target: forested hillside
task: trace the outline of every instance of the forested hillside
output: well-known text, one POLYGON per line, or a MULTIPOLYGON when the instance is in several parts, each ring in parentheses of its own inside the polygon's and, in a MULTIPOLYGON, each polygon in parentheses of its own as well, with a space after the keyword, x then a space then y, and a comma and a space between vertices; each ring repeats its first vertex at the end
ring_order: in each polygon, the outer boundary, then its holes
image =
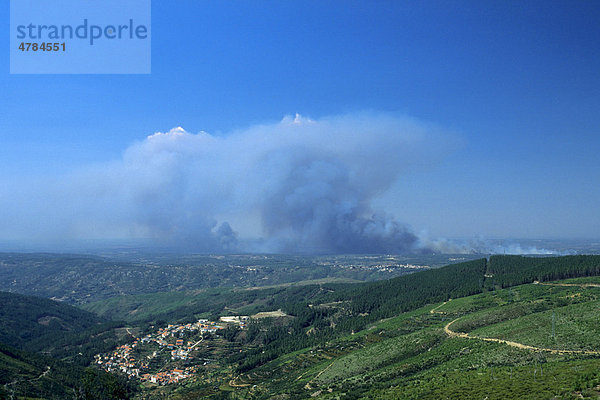
POLYGON ((272 255, 238 255, 216 256, 203 255, 139 257, 133 262, 86 255, 0 253, 0 290, 57 299, 72 304, 83 304, 122 295, 191 290, 221 287, 250 287, 276 285, 311 280, 369 281, 387 279, 423 269, 408 263, 422 261, 434 266, 445 265, 452 256, 438 255, 412 257, 404 256, 332 256, 328 257, 272 255))
POLYGON ((36 297, 4 292, 0 292, 0 332, 0 342, 14 347, 27 348, 33 343, 41 340, 50 342, 69 332, 79 332, 106 322, 94 314, 56 301, 36 297))
POLYGON ((577 277, 600 275, 600 255, 581 255, 557 257, 546 257, 538 258, 508 255, 498 256, 490 256, 490 259, 487 272, 492 275, 490 281, 503 287, 512 286, 535 281, 544 281, 577 277))
POLYGON ((52 300, 4 292, 0 292, 0 399, 26 396, 53 399, 72 398, 75 394, 84 398, 127 398, 134 388, 121 378, 98 370, 86 368, 98 352, 107 351, 121 342, 123 338, 119 338, 115 330, 121 323, 108 321, 99 317, 92 313, 52 300), (94 397, 93 393, 106 393, 105 397, 94 397))
POLYGON ((446 300, 452 297, 462 297, 481 292, 483 285, 483 278, 486 268, 486 259, 481 259, 452 265, 434 270, 430 270, 384 281, 370 283, 356 288, 349 288, 341 292, 336 296, 336 300, 349 300, 352 304, 351 312, 375 314, 373 318, 384 318, 395 313, 411 310, 428 303, 446 300))
POLYGON ((123 325, 117 321, 107 321, 94 314, 66 304, 47 299, 4 292, 0 292, 0 343, 31 352, 41 352, 63 359, 68 359, 80 365, 87 365, 93 355, 99 350, 112 347, 118 343, 115 328, 123 325))
MULTIPOLYGON (((308 301, 292 303, 273 304, 277 307, 296 317, 291 325, 285 327, 269 328, 269 335, 262 339, 263 347, 248 350, 243 356, 235 357, 231 360, 238 362, 240 371, 248 371, 255 367, 286 353, 327 341, 346 333, 359 331, 376 321, 410 311, 427 304, 468 296, 490 290, 484 285, 487 266, 487 259, 480 259, 378 282, 350 285, 331 285, 320 287, 320 291, 308 301), (311 335, 305 335, 306 329, 310 329, 311 335)), ((554 267, 554 273, 568 273, 574 276, 588 276, 592 268, 574 268, 571 257, 547 258, 542 259, 527 257, 521 257, 522 265, 534 268, 545 265, 544 260, 549 260, 554 267)), ((511 276, 525 281, 529 275, 529 268, 516 267, 506 272, 511 276)), ((579 256, 580 265, 594 265, 597 256, 579 256)), ((510 263, 511 257, 499 256, 502 262, 510 263)), ((494 276, 500 279, 504 274, 500 272, 494 276)))
POLYGON ((132 383, 117 375, 111 374, 92 368, 86 368, 46 356, 15 349, 4 345, 0 343, 0 399, 35 398, 54 400, 60 400, 73 398, 88 399, 129 399, 136 389, 132 383))

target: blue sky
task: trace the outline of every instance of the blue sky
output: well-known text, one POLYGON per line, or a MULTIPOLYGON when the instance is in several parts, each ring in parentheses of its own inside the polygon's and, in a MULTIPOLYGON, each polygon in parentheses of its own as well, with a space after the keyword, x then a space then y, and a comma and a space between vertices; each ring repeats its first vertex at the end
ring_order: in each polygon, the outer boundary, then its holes
MULTIPOLYGON (((600 27, 600 4, 589 1, 414 1, 291 1, 287 2, 191 1, 152 1, 152 73, 148 75, 9 75, 8 48, 0 66, 0 182, 10 183, 52 179, 95 165, 119 160, 126 149, 156 132, 166 132, 179 125, 192 134, 203 130, 219 138, 258 124, 275 124, 285 116, 298 113, 313 120, 365 112, 411 118, 453 138, 447 150, 407 169, 370 201, 371 206, 391 214, 418 233, 425 231, 432 237, 598 237, 600 193, 600 27)), ((6 1, 0 11, 8 27, 9 7, 6 1)), ((0 39, 7 46, 9 31, 1 30, 0 39)))

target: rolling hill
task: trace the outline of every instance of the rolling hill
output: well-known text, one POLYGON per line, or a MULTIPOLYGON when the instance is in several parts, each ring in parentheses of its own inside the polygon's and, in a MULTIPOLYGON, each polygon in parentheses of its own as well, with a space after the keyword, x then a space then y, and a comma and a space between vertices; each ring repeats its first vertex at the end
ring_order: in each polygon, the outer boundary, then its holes
MULTIPOLYGON (((516 398, 543 399, 600 398, 600 327, 597 323, 600 307, 600 256, 550 257, 542 258, 495 256, 415 273, 387 280, 367 283, 311 282, 305 285, 262 288, 214 289, 117 297, 86 305, 88 309, 116 319, 125 319, 141 333, 168 324, 224 315, 251 315, 255 312, 281 310, 280 317, 252 319, 246 329, 229 328, 206 340, 197 350, 205 357, 194 376, 177 385, 159 386, 145 385, 137 396, 146 399, 236 398, 417 399, 497 399, 516 398)), ((15 321, 24 325, 23 334, 5 327, 0 332, 22 348, 42 349, 73 366, 91 360, 91 351, 104 352, 125 337, 119 321, 109 322, 93 314, 47 300, 4 294, 14 305, 7 309, 2 327, 15 321), (41 337, 54 338, 55 343, 42 346, 32 338, 41 328, 41 337)), ((23 354, 2 361, 26 381, 45 382, 48 364, 28 362, 23 354)), ((99 375, 86 380, 97 383, 105 379, 99 375)), ((78 374, 80 386, 90 372, 78 374)))
MULTIPOLYGON (((263 308, 282 308, 290 317, 257 321, 248 334, 230 335, 228 340, 244 351, 223 356, 218 369, 204 370, 182 386, 157 388, 149 396, 167 395, 173 398, 214 397, 291 398, 406 398, 410 399, 467 398, 571 398, 600 395, 600 341, 600 329, 596 323, 600 298, 600 280, 596 279, 600 257, 594 256, 536 258, 522 257, 495 257, 458 264, 383 281, 363 284, 326 284, 292 288, 280 288, 278 293, 256 290, 253 302, 263 308), (541 277, 552 279, 570 276, 582 276, 568 285, 530 283, 541 277), (261 303, 263 297, 270 297, 271 302, 261 303)), ((136 298, 131 307, 151 306, 152 301, 136 298)), ((168 297, 163 294, 161 307, 167 306, 168 297)))
POLYGON ((0 310, 0 342, 14 347, 31 350, 37 348, 39 342, 50 342, 67 333, 73 333, 80 332, 108 321, 98 317, 94 314, 57 301, 36 297, 4 292, 0 292, 0 302, 2 306, 0 310))
POLYGON ((572 281, 574 286, 527 284, 504 289, 499 289, 428 305, 368 325, 362 331, 339 336, 280 356, 249 369, 240 368, 232 375, 221 369, 219 390, 215 390, 204 381, 210 376, 214 383, 215 373, 202 372, 184 386, 158 389, 155 395, 166 392, 173 399, 191 398, 195 392, 200 397, 222 396, 227 393, 243 398, 408 399, 568 399, 600 397, 600 327, 597 322, 600 305, 600 277, 593 280, 598 286, 579 286, 579 280, 572 281))
POLYGON ((118 322, 110 322, 86 311, 52 300, 4 292, 0 292, 0 373, 0 398, 11 398, 15 396, 26 396, 50 399, 62 399, 72 397, 76 392, 89 394, 101 391, 101 387, 108 386, 110 390, 123 395, 108 398, 126 398, 131 389, 126 383, 119 378, 94 369, 87 368, 94 354, 115 347, 122 339, 117 333, 118 322))

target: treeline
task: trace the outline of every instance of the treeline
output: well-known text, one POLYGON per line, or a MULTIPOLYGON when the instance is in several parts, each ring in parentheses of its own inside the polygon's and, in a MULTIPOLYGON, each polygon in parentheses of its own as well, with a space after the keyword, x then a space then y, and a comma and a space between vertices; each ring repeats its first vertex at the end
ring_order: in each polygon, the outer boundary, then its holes
POLYGON ((486 258, 463 263, 450 265, 437 269, 424 271, 388 280, 366 284, 356 289, 345 290, 336 294, 336 300, 350 300, 352 314, 367 313, 377 319, 385 318, 398 313, 414 309, 429 303, 444 301, 450 298, 463 297, 481 292, 483 285, 483 280, 486 269, 486 258))
POLYGON ((556 257, 545 257, 539 258, 509 255, 500 255, 496 256, 491 256, 487 273, 494 275, 487 279, 486 285, 491 284, 499 285, 502 287, 506 287, 539 281, 557 280, 571 278, 600 275, 600 255, 580 255, 556 257))
POLYGON ((237 363, 238 372, 246 372, 282 355, 299 349, 317 345, 352 331, 360 331, 373 322, 419 308, 424 305, 476 294, 491 289, 490 283, 494 282, 504 287, 539 281, 585 276, 600 275, 600 256, 576 256, 541 258, 514 256, 492 256, 489 263, 485 258, 416 273, 384 281, 361 284, 327 284, 278 293, 271 303, 276 308, 281 308, 295 319, 287 325, 253 328, 252 337, 258 337, 260 342, 258 347, 233 357, 231 361, 237 363), (493 278, 485 278, 486 274, 493 274, 493 278))
MULTIPOLYGON (((283 355, 300 349, 318 345, 339 335, 342 331, 332 327, 329 316, 334 312, 330 310, 303 308, 295 317, 284 322, 269 318, 251 322, 242 341, 254 345, 242 353, 234 354, 229 357, 229 362, 237 366, 236 370, 241 373, 249 371, 283 355)), ((234 332, 223 332, 224 337, 231 341, 235 338, 234 332)))
POLYGON ((249 371, 284 354, 323 343, 338 336, 363 329, 371 322, 402 313, 430 303, 443 301, 453 297, 461 297, 482 292, 487 260, 481 259, 416 273, 389 280, 365 284, 330 284, 313 287, 295 288, 294 292, 279 296, 275 303, 287 313, 294 316, 293 320, 285 326, 267 325, 268 321, 262 322, 256 328, 252 327, 253 332, 263 330, 261 335, 255 333, 260 339, 260 346, 238 355, 232 356, 230 361, 238 364, 237 371, 241 373, 249 371), (338 307, 319 306, 327 302, 338 303, 338 307), (302 302, 292 302, 299 297, 304 297, 302 302))

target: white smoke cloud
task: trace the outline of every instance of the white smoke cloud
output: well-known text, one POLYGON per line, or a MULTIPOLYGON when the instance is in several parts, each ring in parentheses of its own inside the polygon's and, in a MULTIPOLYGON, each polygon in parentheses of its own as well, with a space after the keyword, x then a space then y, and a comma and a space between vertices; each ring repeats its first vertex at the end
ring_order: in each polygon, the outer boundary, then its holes
POLYGON ((491 254, 524 255, 567 255, 577 253, 571 250, 565 250, 561 251, 552 249, 541 248, 530 245, 523 245, 517 242, 509 240, 491 240, 480 237, 466 240, 452 240, 443 238, 430 239, 426 233, 420 233, 418 247, 440 253, 453 254, 491 254))
POLYGON ((372 209, 372 201, 387 190, 410 169, 434 163, 457 145, 454 136, 435 127, 409 118, 382 114, 364 113, 311 120, 298 115, 286 117, 278 123, 259 125, 217 137, 204 132, 193 134, 180 127, 153 134, 126 149, 121 159, 98 165, 88 166, 63 177, 7 187, 0 194, 0 204, 5 213, 0 231, 1 238, 48 242, 56 242, 86 239, 143 238, 165 245, 193 251, 205 251, 380 252, 403 252, 423 245, 411 230, 381 210, 372 209))

